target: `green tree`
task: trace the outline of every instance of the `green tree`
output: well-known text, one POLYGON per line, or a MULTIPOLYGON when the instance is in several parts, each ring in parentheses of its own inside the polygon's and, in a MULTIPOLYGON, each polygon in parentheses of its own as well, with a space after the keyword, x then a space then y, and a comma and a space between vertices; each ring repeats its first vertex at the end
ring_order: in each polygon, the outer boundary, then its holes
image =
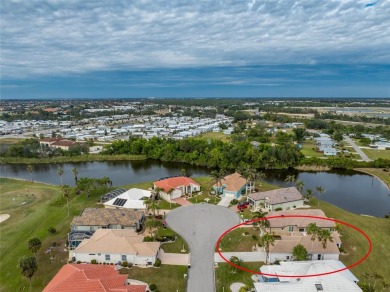
POLYGON ((240 266, 241 266, 243 262, 242 259, 239 258, 235 256, 233 256, 230 258, 230 262, 234 264, 235 265, 237 265, 235 266, 231 266, 232 270, 232 273, 235 273, 240 270, 239 269, 237 266, 240 266))
POLYGON ((318 239, 321 243, 324 249, 327 247, 327 243, 329 242, 333 242, 333 237, 331 233, 328 229, 320 229, 318 233, 317 232, 317 237, 318 239))
POLYGON ((296 179, 295 175, 287 175, 285 179, 285 182, 289 183, 293 183, 297 180, 296 179))
POLYGON ((60 184, 62 187, 62 176, 64 172, 62 168, 63 167, 58 167, 57 172, 57 173, 60 177, 60 184))
POLYGON ((19 267, 21 271, 22 275, 29 279, 30 287, 31 289, 32 285, 32 278, 38 267, 37 266, 37 262, 35 257, 30 257, 26 256, 26 257, 21 258, 19 262, 19 267))
POLYGON ((322 194, 326 192, 325 188, 321 186, 319 186, 315 188, 317 195, 317 201, 319 207, 319 201, 322 194))
POLYGON ((146 206, 147 210, 152 210, 153 214, 154 217, 156 214, 156 212, 159 208, 159 202, 153 199, 147 198, 144 202, 146 206))
POLYGON ((213 185, 215 184, 217 188, 217 194, 218 196, 221 192, 222 186, 222 182, 224 178, 224 171, 220 170, 218 171, 214 170, 213 172, 212 170, 210 174, 211 178, 211 182, 213 185))
POLYGON ((304 187, 305 185, 303 181, 296 181, 295 185, 299 192, 302 193, 303 193, 304 187))
POLYGON ((78 171, 76 167, 75 166, 72 170, 72 174, 74 175, 75 183, 77 186, 78 176, 78 171))
POLYGON ((69 202, 71 191, 71 187, 67 185, 63 185, 62 187, 63 195, 66 200, 67 204, 67 210, 68 218, 70 214, 69 207, 69 202))
POLYGON ((292 253, 293 259, 296 261, 305 261, 309 259, 308 251, 306 249, 302 244, 298 244, 293 248, 292 253))
POLYGON ((28 164, 26 168, 27 172, 30 174, 31 182, 34 180, 32 178, 33 168, 31 164, 28 164))
POLYGON ((294 136, 294 140, 298 142, 296 143, 302 143, 305 139, 307 135, 307 131, 303 128, 294 128, 293 130, 294 136))
POLYGON ((342 133, 338 132, 337 132, 333 135, 333 139, 337 142, 341 142, 343 140, 343 136, 342 133))
POLYGON ((312 202, 311 201, 313 197, 313 191, 311 189, 307 189, 306 191, 306 195, 305 193, 304 197, 308 202, 312 202))
POLYGON ((41 248, 42 244, 41 240, 38 238, 33 238, 28 241, 28 248, 31 252, 35 253, 34 254, 36 258, 36 255, 39 249, 41 248))
POLYGON ((254 182, 254 187, 256 190, 256 184, 257 182, 260 187, 263 182, 264 182, 266 178, 266 174, 265 173, 260 171, 256 171, 253 178, 254 182))
POLYGON ((268 233, 265 233, 264 235, 260 237, 260 245, 265 248, 264 249, 266 252, 266 264, 268 264, 269 255, 270 247, 271 246, 273 246, 275 241, 274 236, 268 233))

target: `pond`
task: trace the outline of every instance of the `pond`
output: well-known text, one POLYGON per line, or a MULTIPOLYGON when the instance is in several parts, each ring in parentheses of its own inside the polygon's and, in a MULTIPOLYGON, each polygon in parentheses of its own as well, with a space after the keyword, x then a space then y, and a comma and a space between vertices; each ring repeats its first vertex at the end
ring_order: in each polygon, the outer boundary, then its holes
MULTIPOLYGON (((60 178, 56 171, 60 165, 64 171, 62 176, 63 184, 74 185, 74 177, 71 170, 76 167, 78 171, 78 177, 99 177, 108 176, 116 186, 141 182, 158 180, 159 178, 180 175, 182 169, 185 169, 188 175, 194 177, 209 175, 210 170, 185 164, 175 163, 165 163, 153 160, 145 160, 143 161, 116 161, 51 164, 39 164, 33 165, 33 170, 31 174, 27 172, 26 165, 6 165, 1 168, 0 175, 15 178, 38 181, 51 184, 60 184, 60 178)), ((390 191, 381 181, 369 175, 352 171, 312 172, 302 172, 292 169, 287 170, 265 170, 267 182, 284 187, 289 186, 285 181, 287 175, 293 175, 304 182, 305 188, 315 190, 315 187, 322 186, 327 190, 321 197, 322 200, 354 213, 382 217, 390 212, 390 191)))

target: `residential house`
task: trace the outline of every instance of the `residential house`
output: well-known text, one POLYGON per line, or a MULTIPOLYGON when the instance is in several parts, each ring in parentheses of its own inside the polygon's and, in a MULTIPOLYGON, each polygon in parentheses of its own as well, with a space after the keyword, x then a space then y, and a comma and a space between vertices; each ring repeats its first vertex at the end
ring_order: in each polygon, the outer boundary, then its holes
POLYGON ((146 210, 146 206, 144 200, 149 198, 152 196, 152 192, 150 191, 145 190, 136 188, 133 188, 121 194, 104 203, 104 208, 121 209, 146 210))
POLYGON ((200 191, 200 184, 190 178, 183 176, 179 176, 177 177, 165 178, 158 181, 154 182, 154 188, 158 188, 162 189, 161 195, 165 200, 170 201, 174 199, 178 198, 186 194, 190 194, 200 191), (169 195, 170 190, 173 192, 169 195))
POLYGON ((258 209, 262 207, 270 211, 274 211, 277 208, 282 208, 283 210, 301 207, 304 205, 304 201, 303 197, 299 191, 294 187, 290 187, 288 188, 284 188, 262 192, 258 192, 254 193, 248 195, 248 202, 252 205, 254 209, 258 209))
POLYGON ((390 149, 390 142, 384 141, 378 141, 373 144, 369 144, 370 148, 378 149, 379 150, 383 150, 390 149))
POLYGON ((95 259, 97 263, 110 263, 115 264, 125 261, 134 265, 153 265, 157 257, 160 245, 160 242, 144 242, 144 236, 138 234, 133 230, 123 230, 99 229, 88 239, 84 239, 72 252, 73 261, 90 262, 95 259))
POLYGON ((254 284, 256 292, 300 292, 305 291, 309 292, 328 291, 335 291, 362 292, 361 288, 357 285, 358 279, 348 270, 317 277, 308 277, 309 275, 329 273, 337 270, 344 269, 345 265, 341 262, 337 260, 326 260, 319 262, 306 261, 294 262, 280 262, 280 265, 264 265, 260 268, 260 272, 264 275, 260 275, 260 282, 255 282, 254 284))
POLYGON ((71 230, 68 236, 69 245, 71 249, 77 247, 83 239, 91 237, 96 230, 101 229, 124 229, 141 230, 145 219, 144 212, 140 210, 117 209, 95 208, 87 208, 83 210, 82 215, 74 217, 71 223, 71 230))
POLYGON ((221 181, 221 185, 218 181, 213 187, 213 189, 218 193, 223 195, 221 196, 232 198, 239 198, 244 190, 246 189, 247 184, 247 180, 240 175, 240 174, 236 172, 232 174, 227 176, 225 176, 221 181))
POLYGON ((122 275, 116 270, 114 266, 104 265, 78 264, 65 264, 58 272, 42 291, 45 292, 64 292, 75 291, 92 292, 96 291, 109 292, 146 292, 148 287, 143 284, 128 284, 127 275, 122 275))
POLYGON ((73 141, 62 138, 48 138, 44 139, 41 139, 39 142, 41 146, 43 146, 53 148, 58 148, 64 150, 69 150, 70 147, 76 145, 77 143, 73 141))

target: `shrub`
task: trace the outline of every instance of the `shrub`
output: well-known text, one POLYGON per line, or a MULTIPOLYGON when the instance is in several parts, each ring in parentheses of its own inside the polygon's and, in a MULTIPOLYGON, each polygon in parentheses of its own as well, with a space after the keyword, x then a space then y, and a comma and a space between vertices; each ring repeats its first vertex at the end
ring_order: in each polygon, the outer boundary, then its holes
POLYGON ((160 267, 161 265, 161 260, 158 258, 157 258, 154 264, 155 267, 160 267))
POLYGON ((296 208, 296 205, 294 205, 293 208, 296 208))
POLYGON ((281 207, 277 207, 279 208, 275 208, 274 211, 280 211, 284 209, 281 207))
POLYGON ((57 230, 55 230, 57 229, 51 226, 50 228, 49 226, 48 232, 52 234, 55 234, 57 230))
POLYGON ((156 284, 153 283, 149 285, 149 289, 152 291, 156 291, 157 287, 156 284))
POLYGON ((81 264, 81 261, 78 261, 75 263, 80 264, 81 264))
POLYGON ((236 205, 238 202, 238 200, 236 199, 232 199, 234 200, 231 200, 230 204, 232 205, 236 205))
POLYGON ((57 245, 57 243, 56 242, 52 242, 51 245, 51 247, 56 247, 57 245))
POLYGON ((97 260, 96 259, 92 259, 91 262, 91 264, 97 264, 97 260))
POLYGON ((121 266, 126 267, 128 267, 128 262, 126 261, 122 261, 121 266))
POLYGON ((150 242, 154 241, 154 238, 151 236, 145 236, 143 241, 146 242, 150 242))

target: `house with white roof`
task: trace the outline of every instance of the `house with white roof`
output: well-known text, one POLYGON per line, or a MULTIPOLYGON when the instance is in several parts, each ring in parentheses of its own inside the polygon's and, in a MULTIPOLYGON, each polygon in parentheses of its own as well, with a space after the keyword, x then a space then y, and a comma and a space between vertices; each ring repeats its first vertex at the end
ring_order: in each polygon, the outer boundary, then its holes
POLYGON ((290 209, 304 206, 304 201, 303 197, 299 191, 294 187, 290 187, 288 188, 284 188, 267 191, 263 192, 259 192, 253 193, 248 195, 248 200, 255 210, 262 206, 268 210, 273 211, 277 208, 290 209))
POLYGON ((117 209, 125 209, 142 210, 146 210, 146 206, 144 200, 150 198, 153 192, 145 190, 136 188, 131 189, 126 191, 119 195, 104 203, 104 208, 117 209))
POLYGON ((255 282, 254 285, 256 292, 308 292, 329 291, 336 292, 340 291, 357 292, 362 292, 361 288, 357 285, 358 279, 348 270, 320 276, 308 277, 308 275, 321 274, 331 272, 345 268, 345 265, 341 262, 337 260, 326 260, 314 262, 310 261, 286 262, 281 262, 280 265, 265 265, 260 268, 260 272, 264 274, 260 276, 260 282, 255 282))

